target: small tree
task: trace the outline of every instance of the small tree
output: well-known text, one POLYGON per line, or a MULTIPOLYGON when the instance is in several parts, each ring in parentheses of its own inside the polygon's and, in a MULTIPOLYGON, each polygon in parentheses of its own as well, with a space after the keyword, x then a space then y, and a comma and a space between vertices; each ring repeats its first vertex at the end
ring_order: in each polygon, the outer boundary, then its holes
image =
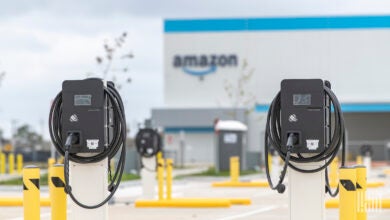
POLYGON ((124 32, 119 36, 110 41, 106 39, 103 44, 104 54, 96 56, 95 60, 100 70, 96 73, 92 72, 87 72, 87 77, 91 77, 93 76, 101 78, 105 80, 109 80, 113 81, 118 89, 121 89, 125 84, 129 84, 132 80, 129 74, 129 62, 134 56, 132 52, 126 47, 127 39, 128 35, 127 32, 124 32))
POLYGON ((250 114, 254 109, 256 102, 256 96, 252 92, 248 90, 248 84, 252 78, 254 74, 255 70, 254 68, 248 68, 248 63, 244 58, 242 66, 240 70, 239 76, 237 80, 233 82, 227 79, 224 80, 224 89, 229 99, 230 104, 235 110, 231 114, 233 118, 237 118, 237 108, 241 107, 246 108, 246 114, 250 114))
POLYGON ((42 136, 34 131, 33 131, 29 125, 25 124, 16 129, 16 133, 14 134, 15 144, 16 146, 25 147, 31 147, 36 148, 34 147, 42 143, 42 136))
POLYGON ((38 155, 37 150, 42 149, 44 144, 43 137, 32 129, 29 125, 25 124, 16 129, 16 132, 13 137, 14 141, 14 149, 26 149, 30 148, 32 153, 32 160, 35 161, 38 159, 38 155))

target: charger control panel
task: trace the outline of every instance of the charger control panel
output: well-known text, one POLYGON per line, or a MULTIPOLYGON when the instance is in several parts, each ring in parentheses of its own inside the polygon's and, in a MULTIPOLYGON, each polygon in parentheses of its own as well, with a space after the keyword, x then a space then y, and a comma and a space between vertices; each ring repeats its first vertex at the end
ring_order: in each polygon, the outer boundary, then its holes
POLYGON ((70 153, 98 153, 104 151, 104 147, 108 145, 108 136, 110 133, 110 115, 109 101, 106 96, 104 90, 105 86, 102 80, 98 79, 88 79, 84 80, 68 80, 63 82, 62 87, 62 116, 61 120, 62 128, 62 138, 64 143, 69 133, 74 133, 78 138, 77 142, 73 144, 70 149, 70 153))
POLYGON ((286 152, 286 147, 287 139, 290 134, 294 134, 297 138, 291 153, 318 153, 324 150, 324 149, 328 144, 330 128, 330 106, 329 99, 325 92, 324 88, 325 84, 323 80, 319 79, 290 79, 281 81, 281 114, 280 118, 281 122, 281 131, 282 151, 286 152))

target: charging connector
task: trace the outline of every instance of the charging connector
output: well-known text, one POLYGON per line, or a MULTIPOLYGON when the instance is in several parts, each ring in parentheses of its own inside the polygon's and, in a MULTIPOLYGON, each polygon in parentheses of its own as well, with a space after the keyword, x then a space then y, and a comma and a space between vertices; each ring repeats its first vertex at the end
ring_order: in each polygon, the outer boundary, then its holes
MULTIPOLYGON (((293 151, 294 145, 296 145, 298 142, 299 137, 295 134, 297 133, 289 133, 287 140, 286 148, 287 150, 285 162, 280 176, 279 179, 278 183, 274 188, 271 183, 271 188, 274 189, 276 189, 280 194, 284 193, 284 192, 286 188, 284 184, 283 185, 283 181, 285 177, 290 158, 291 152, 293 151)), ((270 178, 269 181, 271 181, 270 178)))
POLYGON ((287 151, 288 151, 292 152, 291 151, 294 146, 295 145, 299 144, 299 134, 297 133, 288 133, 288 137, 286 145, 287 151))
POLYGON ((80 132, 68 132, 68 134, 67 138, 65 142, 65 148, 68 148, 69 151, 70 147, 75 146, 80 144, 80 132))

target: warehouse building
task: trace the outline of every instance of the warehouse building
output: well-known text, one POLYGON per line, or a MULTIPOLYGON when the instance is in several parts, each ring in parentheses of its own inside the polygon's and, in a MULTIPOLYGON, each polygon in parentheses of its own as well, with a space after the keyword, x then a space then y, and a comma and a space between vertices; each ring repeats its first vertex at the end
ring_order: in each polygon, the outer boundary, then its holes
POLYGON ((248 126, 246 147, 248 167, 254 166, 264 148, 263 140, 266 113, 270 102, 279 90, 281 80, 287 78, 322 78, 332 82, 332 87, 341 102, 345 117, 348 135, 348 147, 350 151, 350 157, 356 156, 359 147, 364 144, 374 145, 374 157, 378 160, 389 160, 390 124, 390 15, 354 15, 354 16, 243 18, 203 19, 168 19, 164 21, 164 108, 152 109, 152 119, 155 125, 163 128, 165 149, 179 157, 183 154, 185 162, 202 163, 213 163, 216 158, 214 124, 216 120, 234 119, 242 122, 248 126), (179 153, 181 149, 180 144, 185 139, 185 152, 179 153))

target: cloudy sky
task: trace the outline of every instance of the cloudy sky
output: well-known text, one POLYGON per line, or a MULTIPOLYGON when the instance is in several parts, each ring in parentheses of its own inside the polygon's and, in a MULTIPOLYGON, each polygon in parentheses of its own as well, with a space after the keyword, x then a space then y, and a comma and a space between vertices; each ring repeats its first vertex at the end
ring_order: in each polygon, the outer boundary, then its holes
POLYGON ((7 74, 0 87, 0 128, 4 130, 6 137, 10 135, 13 120, 15 125, 30 124, 36 131, 45 133, 48 138, 47 121, 51 99, 60 91, 62 81, 66 79, 84 79, 87 72, 96 72, 100 70, 95 61, 95 57, 103 53, 103 43, 105 39, 112 39, 125 31, 130 35, 125 49, 134 53, 135 58, 129 62, 130 75, 133 80, 132 84, 121 90, 122 96, 126 103, 126 111, 128 122, 134 130, 137 123, 149 117, 151 107, 164 107, 163 94, 163 19, 169 18, 233 17, 296 16, 306 15, 390 14, 390 1, 384 0, 257 0, 152 0, 106 0, 83 1, 29 0, 8 1, 2 0, 0 7, 0 72, 4 70, 7 74))

